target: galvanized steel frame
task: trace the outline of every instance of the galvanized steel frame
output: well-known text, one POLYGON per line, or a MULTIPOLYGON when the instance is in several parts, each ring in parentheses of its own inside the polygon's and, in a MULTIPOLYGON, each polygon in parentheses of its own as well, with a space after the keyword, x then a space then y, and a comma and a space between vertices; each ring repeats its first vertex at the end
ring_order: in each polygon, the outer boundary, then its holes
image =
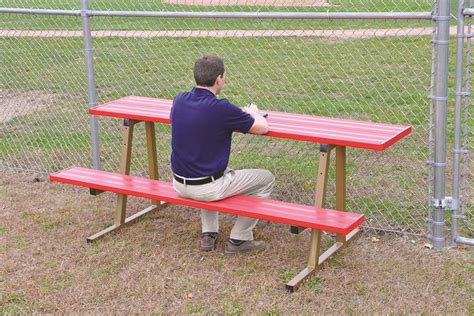
POLYGON ((436 55, 437 59, 436 68, 436 75, 435 94, 433 97, 435 104, 435 131, 434 148, 435 146, 433 167, 434 171, 434 191, 432 200, 434 212, 431 220, 432 230, 431 238, 433 245, 436 249, 442 249, 445 245, 446 182, 446 136, 447 114, 448 88, 449 38, 450 6, 450 0, 439 0, 437 15, 433 17, 437 22, 437 28, 436 39, 433 41, 436 46, 436 55))
MULTIPOLYGON (((191 12, 149 11, 104 11, 81 9, 83 10, 60 10, 38 9, 10 8, 0 8, 0 13, 30 14, 47 15, 90 16, 123 17, 147 17, 170 18, 211 18, 234 19, 330 19, 424 19, 429 20, 433 18, 431 12, 292 12, 197 12, 191 12)), ((80 0, 85 2, 87 6, 87 0, 80 0)))
MULTIPOLYGON (((87 13, 89 8, 88 0, 81 0, 81 9, 80 14, 82 18, 84 45, 87 79, 88 89, 89 107, 97 106, 96 93, 96 86, 94 70, 92 38, 90 24, 90 17, 87 13)), ((91 139, 92 143, 92 154, 93 166, 97 169, 101 169, 100 157, 99 128, 99 124, 97 116, 90 116, 91 139)))

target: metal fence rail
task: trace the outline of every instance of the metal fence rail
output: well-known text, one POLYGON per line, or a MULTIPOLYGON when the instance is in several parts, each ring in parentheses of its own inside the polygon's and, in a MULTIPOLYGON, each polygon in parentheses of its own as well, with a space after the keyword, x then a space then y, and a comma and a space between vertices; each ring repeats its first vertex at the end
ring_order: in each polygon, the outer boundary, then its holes
MULTIPOLYGON (((100 118, 100 132, 90 137, 90 124, 97 127, 87 114, 86 107, 128 95, 138 95, 170 98, 193 85, 191 69, 196 58, 205 53, 215 53, 223 57, 227 65, 229 81, 223 95, 238 104, 253 102, 266 109, 414 125, 414 133, 385 153, 375 153, 354 149, 348 162, 348 210, 366 213, 370 229, 422 235, 426 233, 427 168, 430 123, 429 100, 430 79, 437 74, 433 99, 439 116, 445 106, 443 82, 448 70, 431 68, 446 60, 445 42, 449 23, 444 5, 440 7, 440 17, 433 22, 432 3, 413 1, 410 13, 399 2, 388 2, 387 13, 368 0, 358 13, 356 4, 318 9, 303 8, 300 13, 293 7, 257 11, 244 5, 210 11, 207 5, 200 10, 166 4, 162 11, 129 1, 117 1, 117 6, 107 11, 96 2, 91 9, 82 1, 83 7, 25 8, 0 8, 0 30, 9 30, 0 39, 4 68, 0 83, 0 167, 46 173, 73 165, 91 165, 91 148, 95 149, 93 165, 99 166, 99 137, 101 142, 100 161, 104 169, 117 170, 120 147, 120 121, 100 118), (84 26, 84 39, 69 36, 71 30, 79 30, 84 26), (155 30, 166 31, 164 35, 149 35, 155 30), (117 36, 116 30, 129 32, 127 36, 117 36)), ((313 183, 317 168, 314 164, 316 149, 313 144, 236 136, 231 163, 234 168, 263 167, 272 170, 278 178, 276 198, 311 204, 313 183)), ((165 178, 169 178, 169 126, 158 126, 159 165, 165 178)), ((146 174, 146 152, 136 152, 133 168, 136 174, 146 174)), ((441 147, 436 147, 436 164, 442 164, 441 147)), ((137 136, 138 148, 145 148, 143 137, 137 136)), ((443 170, 434 175, 437 183, 443 170)), ((437 141, 442 141, 443 135, 436 135, 437 141)))
POLYGON ((82 16, 85 15, 89 16, 118 17, 147 17, 170 18, 210 18, 233 19, 385 19, 424 19, 431 20, 432 16, 431 12, 307 12, 214 12, 188 12, 184 11, 166 12, 161 11, 157 12, 149 11, 98 11, 86 9, 80 10, 59 10, 37 9, 11 8, 0 8, 0 13, 31 14, 56 15, 82 16))

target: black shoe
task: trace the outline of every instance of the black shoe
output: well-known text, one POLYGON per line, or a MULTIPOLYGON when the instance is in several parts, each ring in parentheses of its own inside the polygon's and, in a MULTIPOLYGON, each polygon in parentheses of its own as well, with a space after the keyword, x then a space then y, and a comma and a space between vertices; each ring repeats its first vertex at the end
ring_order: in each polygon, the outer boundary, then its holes
POLYGON ((264 250, 266 247, 266 243, 263 241, 258 241, 252 240, 246 241, 242 241, 238 243, 233 242, 230 240, 226 242, 225 250, 224 254, 229 256, 243 253, 247 253, 259 251, 264 250))
POLYGON ((218 233, 214 232, 204 232, 206 233, 202 233, 201 240, 201 250, 204 251, 210 251, 215 250, 217 244, 218 238, 218 233))

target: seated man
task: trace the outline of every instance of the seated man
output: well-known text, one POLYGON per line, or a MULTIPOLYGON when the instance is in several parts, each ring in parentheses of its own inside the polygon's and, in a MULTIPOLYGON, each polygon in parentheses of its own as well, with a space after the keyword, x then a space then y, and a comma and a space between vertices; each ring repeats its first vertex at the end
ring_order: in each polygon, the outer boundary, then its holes
MULTIPOLYGON (((176 192, 181 196, 197 200, 208 201, 220 200, 234 195, 241 194, 251 195, 266 198, 271 194, 275 179, 272 173, 267 170, 259 169, 233 170, 228 167, 233 130, 244 133, 265 134, 268 130, 267 120, 259 114, 257 106, 251 105, 242 109, 231 103, 226 99, 220 99, 216 97, 222 91, 225 80, 224 64, 221 58, 214 55, 207 55, 197 60, 194 67, 194 76, 196 85, 191 91, 178 94, 174 99, 170 117, 172 129, 172 147, 171 164, 174 175, 173 186, 176 192)), ((259 220, 246 217, 238 217, 225 247, 225 254, 231 255, 265 249, 266 245, 263 241, 255 241, 253 237, 253 229, 259 220)), ((206 251, 214 250, 218 239, 219 224, 218 219, 218 212, 201 210, 202 227, 201 250, 206 251)))

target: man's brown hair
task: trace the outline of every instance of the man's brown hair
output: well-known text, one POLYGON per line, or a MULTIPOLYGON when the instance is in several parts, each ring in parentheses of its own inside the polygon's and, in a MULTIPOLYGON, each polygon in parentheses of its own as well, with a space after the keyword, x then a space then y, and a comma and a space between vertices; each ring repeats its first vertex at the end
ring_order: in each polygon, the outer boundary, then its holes
POLYGON ((197 85, 202 86, 209 87, 213 86, 216 80, 219 75, 224 75, 224 70, 225 72, 223 60, 219 57, 215 55, 205 55, 196 61, 194 68, 194 77, 197 85))

